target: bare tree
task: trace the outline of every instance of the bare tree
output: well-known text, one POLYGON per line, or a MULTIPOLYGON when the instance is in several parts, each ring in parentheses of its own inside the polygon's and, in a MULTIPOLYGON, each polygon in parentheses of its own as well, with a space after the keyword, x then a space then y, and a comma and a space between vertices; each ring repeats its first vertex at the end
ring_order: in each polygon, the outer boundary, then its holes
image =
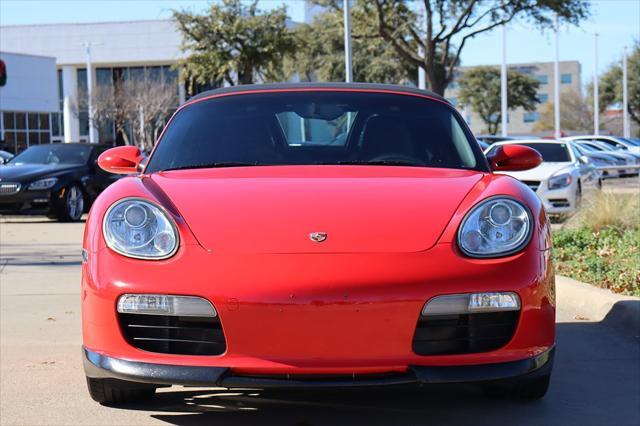
MULTIPOLYGON (((123 79, 116 80, 113 85, 104 86, 100 85, 95 88, 92 94, 92 125, 97 128, 113 123, 116 133, 121 135, 126 145, 135 145, 145 151, 149 152, 164 126, 171 112, 178 104, 177 87, 175 83, 168 82, 161 78, 153 78, 146 72, 141 78, 123 79)), ((88 110, 88 105, 86 93, 79 93, 79 109, 88 110)))
POLYGON ((133 80, 126 82, 122 91, 127 98, 128 109, 130 120, 133 126, 133 131, 137 145, 146 152, 150 151, 167 121, 172 110, 178 105, 177 87, 164 81, 145 78, 138 80, 133 80))

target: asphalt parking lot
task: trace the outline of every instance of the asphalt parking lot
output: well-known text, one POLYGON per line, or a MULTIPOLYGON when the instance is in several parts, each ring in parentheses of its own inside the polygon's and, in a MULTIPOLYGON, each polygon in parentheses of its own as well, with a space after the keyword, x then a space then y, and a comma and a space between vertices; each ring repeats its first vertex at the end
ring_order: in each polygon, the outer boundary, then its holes
POLYGON ((149 404, 107 408, 92 402, 86 390, 81 360, 80 289, 80 254, 83 224, 55 223, 41 217, 16 218, 0 217, 0 423, 18 425, 54 424, 58 425, 141 424, 193 425, 198 424, 237 425, 259 424, 290 425, 416 424, 477 425, 639 425, 640 419, 640 329, 632 334, 621 332, 604 324, 573 318, 569 311, 558 306, 558 345, 554 375, 549 393, 543 400, 532 403, 486 399, 474 386, 440 386, 417 391, 396 389, 355 392, 266 392, 259 390, 233 390, 174 387, 160 390, 155 400, 149 404))

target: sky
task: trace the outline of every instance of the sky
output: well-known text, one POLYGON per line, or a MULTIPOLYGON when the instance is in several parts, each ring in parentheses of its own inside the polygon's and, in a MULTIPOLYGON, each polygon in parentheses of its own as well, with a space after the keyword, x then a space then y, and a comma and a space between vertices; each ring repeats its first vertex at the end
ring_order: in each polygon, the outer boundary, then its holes
MULTIPOLYGON (((0 0, 0 26, 47 23, 64 23, 158 19, 169 18, 174 9, 185 9, 196 12, 203 11, 208 7, 209 0, 10 0, 0 0)), ((613 62, 620 60, 624 47, 632 45, 634 40, 640 41, 640 0, 592 0, 592 16, 578 27, 565 25, 560 28, 560 60, 577 60, 581 63, 583 84, 592 80, 595 71, 594 33, 598 33, 598 71, 602 72, 613 62)), ((543 32, 524 23, 511 23, 507 29, 507 62, 514 63, 554 61, 554 38, 552 32, 543 32)), ((468 42, 462 54, 462 65, 499 64, 502 57, 501 32, 497 31, 480 35, 468 42)), ((304 0, 260 0, 260 8, 267 9, 286 4, 290 17, 295 21, 304 21, 304 0)))

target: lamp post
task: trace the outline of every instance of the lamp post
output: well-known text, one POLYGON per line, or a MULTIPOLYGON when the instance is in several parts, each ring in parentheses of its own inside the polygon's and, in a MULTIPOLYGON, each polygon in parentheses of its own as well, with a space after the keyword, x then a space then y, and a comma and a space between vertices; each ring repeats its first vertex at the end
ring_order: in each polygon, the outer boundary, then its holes
POLYGON ((345 80, 348 84, 353 81, 352 66, 352 59, 351 36, 351 24, 350 17, 349 0, 343 0, 344 39, 345 59, 345 80))
POLYGON ((598 68, 598 33, 594 33, 594 57, 595 61, 593 86, 594 98, 594 134, 597 135, 599 134, 599 105, 598 68))
POLYGON ((86 61, 87 95, 88 118, 89 132, 88 136, 89 138, 89 143, 97 143, 97 132, 94 123, 93 98, 93 73, 91 53, 91 47, 100 44, 98 43, 88 41, 83 43, 84 48, 85 46, 86 61))
POLYGON ((508 119, 507 80, 507 73, 506 50, 506 24, 502 24, 502 53, 501 76, 501 132, 503 137, 508 137, 508 119))
MULTIPOLYGON (((418 85, 419 89, 426 90, 426 72, 424 66, 426 53, 423 45, 419 44, 418 50, 418 54, 420 58, 421 58, 423 62, 422 66, 418 66, 418 85)), ((423 2, 422 5, 422 17, 421 22, 424 32, 426 33, 427 20, 426 13, 426 8, 423 2)))
POLYGON ((560 91, 559 58, 559 19, 557 14, 555 20, 555 50, 554 73, 554 124, 555 132, 554 134, 556 139, 561 138, 560 110, 560 91))
POLYGON ((630 137, 630 131, 628 109, 628 85, 627 62, 627 52, 625 47, 623 51, 622 65, 623 77, 623 135, 626 139, 630 137))

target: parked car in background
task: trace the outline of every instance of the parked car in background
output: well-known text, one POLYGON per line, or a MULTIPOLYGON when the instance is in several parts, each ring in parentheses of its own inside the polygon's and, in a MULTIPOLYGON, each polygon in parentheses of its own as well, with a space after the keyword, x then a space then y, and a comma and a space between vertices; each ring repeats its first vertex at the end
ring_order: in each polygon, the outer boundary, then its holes
POLYGON ((496 135, 476 135, 477 140, 487 144, 490 145, 497 142, 509 140, 513 140, 514 138, 512 137, 496 135))
POLYGON ((490 147, 490 144, 487 143, 481 140, 477 139, 476 139, 482 150, 484 151, 490 147))
POLYGON ((604 165, 601 169, 603 178, 613 178, 622 177, 629 173, 633 173, 632 168, 636 163, 635 159, 624 153, 618 152, 607 146, 602 146, 596 142, 575 141, 573 143, 576 148, 589 157, 596 156, 604 158, 608 157, 613 164, 609 166, 604 165), (623 168, 624 167, 629 167, 629 169, 623 168))
POLYGON ((0 213, 9 214, 36 213, 44 213, 63 221, 78 221, 100 192, 117 179, 118 175, 103 171, 96 165, 97 157, 111 146, 76 143, 33 145, 13 158, 4 166, 0 168, 0 213))
POLYGON ((11 159, 15 156, 11 153, 3 150, 0 150, 0 165, 4 165, 5 164, 11 159))
POLYGON ((633 154, 640 155, 640 145, 638 145, 633 141, 618 137, 614 136, 592 135, 586 135, 584 136, 574 136, 563 138, 564 140, 583 141, 593 141, 602 143, 607 145, 615 149, 620 151, 633 153, 633 154))
POLYGON ((590 163, 587 158, 583 158, 576 153, 568 142, 546 139, 537 140, 514 140, 494 143, 484 154, 488 156, 492 155, 499 146, 518 144, 532 148, 542 154, 543 162, 537 167, 526 171, 500 172, 516 178, 520 180, 532 189, 541 199, 546 211, 550 215, 563 217, 574 213, 581 202, 583 191, 587 186, 600 186, 600 174, 594 165, 590 163))
POLYGON ((640 166, 640 154, 636 154, 629 151, 625 151, 599 141, 573 141, 578 145, 588 149, 606 154, 617 158, 618 174, 621 177, 634 176, 638 176, 638 169, 640 166), (626 166, 623 169, 622 166, 626 166))

